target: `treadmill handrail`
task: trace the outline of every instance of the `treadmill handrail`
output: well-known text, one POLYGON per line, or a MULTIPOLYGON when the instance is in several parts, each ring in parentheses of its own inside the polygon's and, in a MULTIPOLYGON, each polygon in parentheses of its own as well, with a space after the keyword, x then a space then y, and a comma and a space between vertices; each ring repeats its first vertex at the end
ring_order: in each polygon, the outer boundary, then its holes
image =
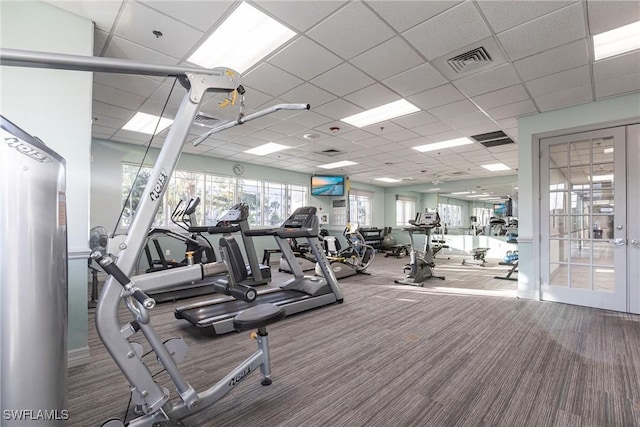
POLYGON ((243 233, 247 236, 273 236, 277 234, 278 230, 280 230, 280 228, 266 228, 268 229, 263 229, 247 230, 243 233))
POLYGON ((206 227, 205 226, 206 230, 209 234, 221 234, 237 232, 241 231, 240 225, 238 224, 233 224, 229 225, 215 226, 206 227))

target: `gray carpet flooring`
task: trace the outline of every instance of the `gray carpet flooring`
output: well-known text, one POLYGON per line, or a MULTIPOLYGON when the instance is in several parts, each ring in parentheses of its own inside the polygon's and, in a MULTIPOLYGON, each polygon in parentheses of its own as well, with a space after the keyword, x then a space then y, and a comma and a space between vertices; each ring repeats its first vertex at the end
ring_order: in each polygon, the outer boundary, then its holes
MULTIPOLYGON (((252 374, 221 401, 184 421, 187 426, 368 426, 640 426, 640 320, 639 316, 555 303, 521 300, 514 297, 517 283, 493 278, 509 271, 494 260, 485 267, 461 265, 461 257, 437 260, 436 274, 445 275, 447 280, 428 280, 423 287, 396 285, 393 280, 402 277, 407 257, 398 259, 378 255, 368 275, 358 275, 340 280, 346 301, 292 316, 270 327, 273 385, 261 387, 259 374, 252 374)), ((69 370, 69 426, 97 426, 111 417, 123 417, 129 398, 128 384, 97 338, 90 309, 89 342, 92 362, 69 370)), ((255 342, 244 332, 213 338, 202 337, 186 321, 174 319, 173 308, 182 302, 158 305, 152 312, 152 322, 163 338, 182 335, 190 346, 186 360, 180 365, 192 385, 200 392, 218 380, 255 350, 255 342)), ((164 373, 156 378, 176 395, 164 373)), ((273 267, 275 283, 287 278, 273 267)))

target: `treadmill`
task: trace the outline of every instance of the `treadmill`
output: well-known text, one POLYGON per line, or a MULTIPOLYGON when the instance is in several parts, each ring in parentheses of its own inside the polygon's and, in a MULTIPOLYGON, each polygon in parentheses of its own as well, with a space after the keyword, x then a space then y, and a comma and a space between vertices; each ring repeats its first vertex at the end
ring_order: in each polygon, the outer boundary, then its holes
MULTIPOLYGON (((261 264, 258 260, 254 243, 252 237, 246 234, 250 230, 248 222, 249 211, 248 205, 240 202, 218 216, 216 226, 190 226, 185 228, 188 232, 197 234, 206 232, 213 235, 225 235, 240 231, 248 261, 246 265, 248 278, 242 284, 250 286, 267 285, 271 280, 271 273, 270 266, 261 264)), ((160 303, 215 293, 214 282, 224 276, 224 272, 220 275, 211 277, 192 283, 181 283, 160 291, 149 291, 146 293, 160 303)))
POLYGON ((203 336, 214 336, 236 331, 233 325, 233 319, 239 312, 259 304, 268 303, 284 307, 287 316, 326 305, 343 302, 343 295, 319 241, 318 220, 315 207, 300 207, 278 228, 245 231, 246 236, 273 236, 292 269, 293 277, 281 284, 279 288, 265 289, 257 292, 255 300, 251 302, 225 297, 184 306, 177 307, 174 314, 177 319, 184 319, 195 325, 203 336), (323 276, 305 276, 299 265, 295 260, 295 256, 287 240, 289 238, 305 239, 318 262, 323 276))

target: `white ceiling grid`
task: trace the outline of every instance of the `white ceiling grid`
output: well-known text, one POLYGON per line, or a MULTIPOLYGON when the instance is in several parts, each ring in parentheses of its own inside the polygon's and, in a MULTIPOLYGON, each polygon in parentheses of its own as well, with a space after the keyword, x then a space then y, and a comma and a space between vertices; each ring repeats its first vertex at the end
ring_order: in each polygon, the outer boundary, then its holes
MULTIPOLYGON (((349 175, 353 180, 387 186, 422 184, 427 192, 437 176, 451 190, 468 188, 482 179, 504 176, 505 186, 491 185, 490 191, 513 194, 517 163, 517 143, 488 149, 478 143, 434 152, 418 153, 413 146, 501 130, 517 142, 517 117, 589 102, 608 97, 640 91, 640 51, 594 62, 589 36, 640 20, 640 1, 503 1, 481 0, 453 1, 328 1, 319 0, 257 1, 248 2, 297 33, 289 42, 249 69, 242 77, 247 114, 281 102, 312 104, 309 112, 280 112, 215 135, 199 146, 185 145, 185 151, 249 164, 260 164, 307 173, 327 172, 317 165, 347 159, 359 163, 332 172, 349 175), (422 110, 415 114, 357 129, 339 119, 404 97, 422 110), (445 68, 447 59, 482 45, 494 60, 486 67, 457 74, 445 68), (242 152, 265 142, 280 143, 294 148, 263 157, 252 156, 242 152), (511 171, 489 172, 481 164, 504 162, 511 171), (371 181, 377 177, 404 179, 398 184, 371 181), (318 154, 327 149, 340 150, 334 157, 318 154), (318 135, 313 141, 303 137, 310 133, 318 135)), ((183 64, 205 38, 241 3, 237 1, 145 0, 49 0, 52 4, 93 20, 95 24, 95 55, 171 65, 183 64), (162 37, 155 37, 153 30, 162 31, 162 37)), ((94 73, 93 137, 142 145, 149 139, 144 135, 119 129, 138 111, 159 115, 174 82, 156 77, 94 73)), ((224 120, 235 120, 239 108, 221 110, 217 105, 220 98, 213 97, 202 104, 202 113, 224 120)), ((173 119, 185 89, 177 84, 164 114, 173 119)), ((193 125, 193 139, 208 129, 193 125)), ((155 138, 153 146, 162 144, 166 131, 155 138)))

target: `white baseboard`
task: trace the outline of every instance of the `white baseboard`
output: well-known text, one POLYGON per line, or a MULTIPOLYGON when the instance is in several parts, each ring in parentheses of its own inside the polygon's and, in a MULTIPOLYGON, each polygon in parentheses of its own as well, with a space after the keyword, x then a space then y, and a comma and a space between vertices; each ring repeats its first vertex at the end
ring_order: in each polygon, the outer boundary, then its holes
POLYGON ((90 363, 90 354, 89 347, 87 346, 81 348, 69 350, 67 354, 67 367, 70 368, 84 365, 90 363))

